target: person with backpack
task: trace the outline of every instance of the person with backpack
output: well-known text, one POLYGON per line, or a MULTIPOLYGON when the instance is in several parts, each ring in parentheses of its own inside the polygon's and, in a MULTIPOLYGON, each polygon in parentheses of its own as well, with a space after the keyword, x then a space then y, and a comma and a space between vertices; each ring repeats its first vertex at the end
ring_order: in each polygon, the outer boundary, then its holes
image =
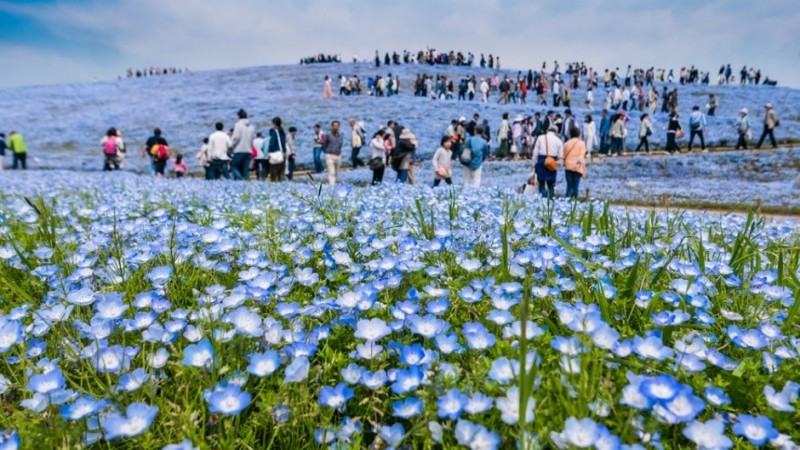
POLYGON ((0 132, 0 172, 4 169, 3 165, 3 161, 6 154, 7 145, 6 142, 6 137, 5 133, 0 132))
POLYGON ((164 176, 165 174, 166 166, 171 157, 171 153, 169 148, 166 144, 158 143, 151 148, 151 155, 154 160, 155 164, 155 172, 156 176, 164 176))
POLYGON ((554 199, 554 188, 557 176, 558 160, 563 160, 563 144, 558 135, 558 130, 555 125, 551 125, 545 134, 538 139, 534 148, 534 156, 536 160, 534 167, 535 174, 537 179, 540 193, 544 198, 554 199))
POLYGON ((353 169, 364 166, 364 162, 357 156, 363 146, 365 138, 365 133, 363 129, 363 123, 359 122, 354 118, 350 118, 349 123, 351 130, 351 164, 353 169))
POLYGON ((489 151, 489 144, 485 137, 486 131, 482 124, 475 127, 475 134, 467 139, 465 147, 460 157, 460 163, 462 164, 464 175, 464 189, 473 187, 475 188, 480 187, 482 171, 482 165, 489 151))
POLYGON ((103 171, 120 170, 120 162, 119 155, 122 151, 124 147, 123 141, 118 135, 116 128, 110 127, 102 138, 100 143, 103 150, 104 160, 103 171))
POLYGON ((582 177, 585 176, 585 158, 587 150, 586 146, 580 138, 581 133, 579 127, 575 126, 570 129, 569 134, 570 138, 563 146, 565 176, 567 185, 566 194, 568 198, 576 199, 579 194, 579 184, 582 177))
POLYGON ((328 175, 328 181, 330 185, 335 185, 340 171, 341 163, 341 156, 343 144, 343 137, 340 131, 340 123, 337 119, 331 122, 331 130, 325 137, 323 147, 323 151, 325 155, 326 168, 328 175))
POLYGON ((224 126, 222 122, 215 123, 215 132, 210 135, 208 139, 208 145, 207 156, 210 162, 210 180, 217 180, 222 177, 229 179, 228 165, 230 160, 229 153, 232 146, 230 136, 224 130, 224 126))
POLYGON ((153 153, 153 147, 159 145, 168 146, 168 142, 162 135, 162 130, 159 128, 155 128, 152 136, 148 138, 141 152, 141 158, 144 159, 146 155, 151 159, 150 169, 151 175, 155 176, 157 174, 156 167, 156 159, 153 153))
POLYGON ((644 145, 645 151, 649 154, 649 144, 648 137, 653 134, 652 125, 647 112, 641 115, 641 120, 638 134, 640 141, 638 145, 635 150, 635 152, 639 152, 642 146, 644 145))
POLYGON ((452 153, 451 149, 453 141, 449 136, 443 136, 440 142, 440 146, 433 155, 432 163, 434 174, 434 182, 433 187, 437 187, 443 179, 447 185, 452 185, 451 167, 452 153))
POLYGON ((688 151, 691 152, 695 136, 699 136, 701 145, 701 150, 706 153, 704 138, 704 131, 706 128, 706 117, 700 110, 699 106, 695 105, 692 109, 689 120, 690 130, 690 140, 688 146, 688 151))
POLYGON ((740 111, 740 116, 737 121, 736 125, 738 137, 737 143, 735 148, 737 150, 741 148, 747 150, 747 144, 750 138, 751 130, 751 126, 747 108, 742 108, 740 111))
POLYGON ((269 167, 269 176, 271 182, 278 182, 283 180, 284 173, 286 169, 286 158, 287 148, 286 144, 287 140, 286 134, 282 127, 282 121, 280 117, 274 117, 272 120, 272 126, 269 132, 269 141, 264 143, 266 147, 261 149, 267 156, 269 167))
POLYGON ((245 110, 241 109, 237 113, 238 119, 233 130, 233 134, 231 138, 231 143, 233 158, 231 163, 234 180, 238 180, 249 181, 249 170, 252 157, 252 152, 253 142, 255 138, 255 131, 249 120, 245 110))
POLYGON ((10 131, 7 145, 8 149, 12 151, 13 160, 12 165, 12 169, 16 170, 19 166, 23 170, 27 169, 26 163, 27 151, 27 146, 22 135, 14 131, 10 131))
POLYGON ((777 148, 777 144, 774 135, 774 128, 780 125, 779 119, 774 111, 771 103, 767 103, 765 106, 765 113, 762 134, 755 148, 760 149, 766 137, 769 136, 773 148, 777 148))

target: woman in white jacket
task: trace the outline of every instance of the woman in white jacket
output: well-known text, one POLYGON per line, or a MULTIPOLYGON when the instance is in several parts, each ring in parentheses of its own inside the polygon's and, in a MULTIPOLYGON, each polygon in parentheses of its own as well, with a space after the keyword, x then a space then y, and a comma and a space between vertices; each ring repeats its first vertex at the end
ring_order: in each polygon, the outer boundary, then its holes
POLYGON ((448 136, 444 136, 441 140, 440 146, 435 152, 432 160, 432 164, 434 172, 434 182, 433 187, 437 187, 443 179, 448 185, 452 185, 451 172, 451 167, 452 153, 451 149, 452 145, 452 139, 448 136))
POLYGON ((596 133, 596 124, 592 119, 591 115, 586 115, 584 120, 583 129, 583 140, 585 144, 587 153, 586 154, 587 157, 591 157, 591 153, 593 150, 597 142, 596 133))
POLYGON ((645 151, 649 154, 649 146, 648 137, 653 134, 652 123, 649 118, 649 114, 645 113, 641 116, 641 121, 638 135, 640 140, 635 152, 638 152, 644 144, 645 151))
POLYGON ((370 143, 370 147, 371 153, 369 162, 369 166, 373 173, 371 185, 377 185, 382 183, 386 162, 386 152, 384 142, 384 138, 386 134, 384 129, 379 129, 373 137, 370 143))

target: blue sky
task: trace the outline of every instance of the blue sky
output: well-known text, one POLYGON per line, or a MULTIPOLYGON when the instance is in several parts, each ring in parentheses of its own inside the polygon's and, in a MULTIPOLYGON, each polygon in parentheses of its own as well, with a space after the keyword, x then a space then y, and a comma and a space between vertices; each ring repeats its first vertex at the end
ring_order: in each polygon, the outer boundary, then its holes
POLYGON ((504 67, 524 69, 540 66, 542 61, 583 61, 597 69, 628 66, 679 68, 694 64, 715 74, 722 63, 731 63, 734 69, 752 65, 784 85, 800 87, 800 0, 668 0, 573 0, 567 3, 524 0, 404 0, 396 2, 368 0, 224 0, 0 0, 0 51, 4 68, 0 72, 0 87, 111 79, 124 73, 127 67, 170 66, 200 70, 270 64, 294 63, 302 56, 321 52, 370 57, 377 50, 436 48, 500 54, 504 67))

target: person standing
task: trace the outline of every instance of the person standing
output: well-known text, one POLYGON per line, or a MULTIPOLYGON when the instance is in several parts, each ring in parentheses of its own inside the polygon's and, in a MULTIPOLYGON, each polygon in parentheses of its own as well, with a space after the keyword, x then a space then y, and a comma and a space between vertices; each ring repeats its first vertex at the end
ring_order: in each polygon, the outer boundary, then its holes
POLYGON ((210 162, 209 179, 217 180, 223 177, 229 180, 228 166, 230 159, 228 153, 231 148, 232 144, 230 137, 224 130, 224 126, 222 122, 218 122, 214 125, 216 131, 209 136, 208 141, 207 156, 210 162))
POLYGON ((6 154, 7 145, 6 142, 6 137, 5 133, 0 132, 0 172, 4 169, 3 165, 3 161, 6 154))
POLYGON ((657 107, 658 99, 658 93, 654 85, 651 85, 648 98, 648 109, 651 116, 654 114, 657 107))
POLYGON ((157 171, 156 172, 157 158, 153 151, 153 147, 159 145, 168 146, 168 142, 162 135, 162 130, 159 128, 155 128, 152 136, 148 138, 141 152, 141 158, 144 159, 147 155, 151 160, 150 169, 151 175, 155 176, 157 171))
POLYGON ((329 99, 333 97, 332 85, 332 81, 329 76, 326 75, 324 79, 323 86, 323 98, 325 99, 329 99))
POLYGON ((362 123, 353 118, 350 118, 349 123, 351 130, 351 146, 352 150, 351 155, 351 163, 353 170, 364 165, 363 161, 357 157, 365 141, 365 134, 363 128, 362 123))
POLYGON ((271 182, 279 182, 283 180, 284 173, 286 169, 287 137, 285 132, 282 127, 282 120, 278 117, 274 117, 271 122, 272 126, 269 132, 269 141, 266 153, 269 166, 269 177, 271 182))
POLYGON ((592 111, 594 107, 594 98, 593 91, 591 85, 587 90, 586 98, 585 102, 589 111, 592 111))
POLYGON ((323 154, 323 148, 325 140, 325 136, 324 132, 322 132, 320 124, 314 124, 314 138, 313 159, 314 169, 317 174, 324 172, 324 165, 322 156, 323 154))
POLYGON ((409 128, 405 127, 400 132, 394 152, 396 156, 392 158, 397 169, 397 182, 402 183, 414 184, 413 174, 411 173, 417 147, 417 141, 416 137, 409 128))
POLYGON ((443 179, 447 185, 452 185, 451 170, 451 166, 452 154, 451 150, 452 144, 452 139, 448 136, 443 136, 440 142, 440 146, 434 154, 432 162, 434 173, 434 182, 433 187, 437 187, 443 179))
POLYGON ((736 150, 742 148, 746 150, 751 133, 751 125, 749 117, 747 108, 742 108, 740 111, 740 116, 737 121, 736 125, 737 129, 738 138, 736 146, 736 150))
POLYGON ((511 130, 509 122, 509 112, 502 113, 502 120, 498 130, 498 135, 497 135, 499 146, 496 154, 498 158, 506 158, 509 154, 510 140, 511 134, 511 130))
POLYGON ((608 153, 608 143, 609 135, 611 128, 611 120, 606 109, 601 110, 601 119, 599 129, 600 136, 599 149, 599 153, 604 155, 608 153))
POLYGON ((569 132, 570 138, 563 146, 565 176, 567 185, 566 194, 568 198, 576 199, 579 194, 579 184, 581 179, 585 174, 585 157, 587 149, 584 143, 580 138, 580 129, 576 127, 572 127, 569 132))
POLYGON ((594 149, 597 141, 596 132, 596 125, 593 120, 591 115, 586 115, 584 120, 583 131, 583 139, 588 157, 591 157, 591 153, 594 149))
POLYGON ((118 135, 117 129, 113 127, 108 129, 108 130, 101 140, 100 144, 103 150, 104 160, 103 171, 120 170, 120 164, 119 155, 124 147, 122 140, 118 135))
POLYGON ((719 106, 719 101, 715 94, 710 92, 709 97, 709 102, 707 106, 708 114, 708 116, 714 116, 716 108, 719 106))
POLYGON ((10 131, 7 146, 12 152, 13 160, 12 165, 12 169, 16 170, 19 166, 23 170, 27 169, 26 161, 27 159, 27 146, 22 135, 14 131, 10 131))
POLYGON ((565 109, 565 116, 564 121, 562 127, 562 134, 564 141, 568 140, 572 129, 573 128, 577 127, 576 119, 572 114, 571 109, 565 109))
POLYGON ((699 106, 695 105, 692 109, 689 120, 690 130, 690 140, 688 146, 688 151, 691 152, 695 136, 699 136, 701 145, 701 150, 705 153, 704 131, 706 127, 706 118, 700 110, 699 106))
POLYGON ((204 178, 207 180, 211 180, 211 161, 209 157, 208 148, 209 138, 204 138, 201 148, 197 154, 196 157, 203 168, 205 174, 204 178))
POLYGON ((232 148, 233 152, 232 169, 234 180, 238 180, 249 181, 249 170, 252 157, 252 152, 253 142, 255 138, 255 131, 249 120, 245 110, 241 109, 237 112, 238 120, 234 127, 232 138, 232 148))
POLYGON ((341 168, 341 156, 343 144, 343 137, 340 132, 340 123, 337 119, 331 122, 331 130, 325 137, 323 145, 323 150, 325 157, 326 168, 328 175, 328 181, 330 185, 335 185, 341 168))
POLYGON ((619 155, 623 154, 624 150, 624 141, 625 129, 624 118, 621 113, 616 113, 611 119, 611 127, 610 131, 611 145, 609 151, 610 156, 614 156, 615 152, 619 155))
POLYGON ((468 139, 466 148, 462 153, 460 161, 463 167, 465 183, 464 184, 465 188, 475 187, 476 188, 480 186, 481 181, 482 165, 489 150, 488 143, 484 137, 485 130, 481 124, 475 128, 475 134, 468 139))
POLYGON ((771 103, 767 103, 765 106, 765 114, 762 134, 755 148, 760 149, 766 137, 769 136, 773 148, 777 148, 777 144, 774 135, 774 128, 779 125, 779 121, 774 111, 771 103))
POLYGON ((680 131, 682 135, 682 129, 679 122, 679 116, 677 112, 673 111, 670 115, 670 117, 667 129, 667 137, 666 150, 673 155, 677 151, 681 151, 676 141, 678 137, 678 132, 680 131))
POLYGON ((563 144, 561 140, 558 136, 558 131, 556 127, 551 125, 545 134, 537 140, 534 150, 534 156, 536 160, 534 168, 539 187, 540 194, 544 197, 552 200, 554 197, 554 188, 557 177, 557 167, 551 171, 545 164, 548 157, 557 160, 563 160, 563 144))
POLYGON ((371 183, 372 186, 382 184, 386 163, 386 149, 384 137, 386 134, 385 130, 381 128, 374 135, 370 143, 370 155, 369 166, 373 173, 371 183))
POLYGON ((265 140, 262 132, 257 132, 253 143, 254 153, 255 155, 253 159, 253 168, 255 172, 258 180, 263 180, 266 178, 268 171, 268 163, 263 148, 265 140))
POLYGON ((639 152, 642 146, 644 146, 646 152, 649 153, 649 143, 648 139, 651 134, 652 136, 652 124, 649 118, 649 113, 644 113, 641 117, 641 121, 638 135, 640 140, 638 145, 635 150, 635 152, 639 152))
POLYGON ((287 170, 286 174, 289 181, 293 181, 293 176, 296 166, 296 147, 295 140, 298 129, 293 126, 288 128, 288 132, 286 144, 287 170))

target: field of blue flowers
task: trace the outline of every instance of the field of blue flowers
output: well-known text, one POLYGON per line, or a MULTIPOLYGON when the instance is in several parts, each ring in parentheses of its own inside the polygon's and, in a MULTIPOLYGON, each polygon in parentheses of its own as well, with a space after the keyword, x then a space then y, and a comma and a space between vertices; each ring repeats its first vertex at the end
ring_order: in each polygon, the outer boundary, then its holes
MULTIPOLYGON (((213 124, 219 120, 232 127, 238 109, 245 108, 259 128, 268 128, 272 116, 281 116, 285 125, 298 127, 299 163, 311 163, 312 126, 316 123, 328 124, 335 119, 345 121, 352 116, 364 122, 368 132, 374 132, 391 118, 411 128, 420 140, 419 157, 429 160, 451 120, 476 113, 488 119, 492 130, 498 129, 502 113, 529 115, 547 111, 550 107, 533 105, 498 105, 495 97, 487 104, 413 97, 413 81, 418 73, 443 74, 457 81, 462 75, 491 76, 497 71, 477 68, 407 65, 375 68, 370 64, 324 64, 304 66, 274 66, 190 73, 180 75, 79 84, 2 89, 3 107, 0 111, 0 126, 20 132, 29 140, 33 167, 99 170, 102 165, 101 137, 111 125, 121 130, 133 153, 137 153, 155 126, 161 127, 174 150, 187 154, 191 165, 203 139, 213 131, 213 124), (386 98, 364 96, 336 97, 326 101, 322 98, 323 76, 358 75, 364 82, 371 76, 390 74, 400 76, 400 95, 386 98)), ((679 91, 679 108, 685 129, 692 105, 704 107, 710 92, 716 93, 721 103, 716 117, 709 117, 706 138, 711 144, 733 146, 736 140, 735 121, 741 108, 749 108, 756 140, 760 132, 764 103, 772 102, 782 124, 775 132, 779 140, 797 139, 800 135, 800 91, 783 87, 757 86, 682 86, 672 83, 679 91)), ((653 118, 656 132, 650 141, 664 147, 667 116, 658 111, 653 118)), ((590 112, 585 108, 585 86, 573 93, 573 111, 580 120, 590 112)), ((626 146, 636 146, 640 114, 632 112, 626 146)), ((604 90, 602 86, 595 94, 595 110, 592 114, 597 121, 604 90)), ((128 168, 144 172, 145 162, 129 156, 128 168)), ((517 71, 498 71, 516 77, 517 71)))
POLYGON ((311 183, 278 184, 152 179, 127 173, 75 175, 73 171, 4 173, 0 185, 0 448, 226 449, 230 448, 519 449, 560 448, 632 449, 798 447, 800 375, 800 224, 795 220, 732 214, 664 213, 621 209, 597 202, 547 204, 497 186, 468 191, 394 185, 363 189, 350 182, 332 188, 311 183))

